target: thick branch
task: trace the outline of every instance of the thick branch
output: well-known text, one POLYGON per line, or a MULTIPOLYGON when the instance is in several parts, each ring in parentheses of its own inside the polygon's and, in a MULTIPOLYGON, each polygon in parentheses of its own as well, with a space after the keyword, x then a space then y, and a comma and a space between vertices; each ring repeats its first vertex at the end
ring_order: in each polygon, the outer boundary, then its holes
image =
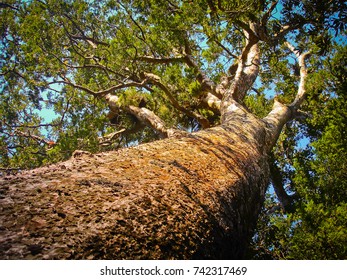
POLYGON ((304 100, 306 95, 306 91, 305 87, 307 76, 307 69, 305 63, 305 58, 310 54, 309 52, 301 53, 293 47, 290 43, 286 43, 287 46, 297 57, 300 69, 300 81, 297 94, 293 102, 288 106, 281 103, 275 98, 273 108, 267 116, 263 119, 266 124, 268 129, 267 138, 267 146, 270 151, 276 142, 284 124, 293 118, 297 116, 298 109, 304 100))
POLYGON ((301 53, 297 50, 288 42, 286 42, 286 46, 296 55, 298 62, 300 70, 300 82, 297 94, 294 100, 290 105, 294 110, 297 110, 305 99, 306 93, 305 87, 307 75, 307 68, 305 62, 306 57, 310 56, 310 52, 301 53))
POLYGON ((152 111, 144 107, 142 108, 130 105, 125 108, 127 111, 133 115, 143 123, 152 128, 156 131, 161 135, 161 137, 165 138, 169 136, 168 128, 166 126, 165 122, 160 118, 152 111))
POLYGON ((285 211, 289 211, 291 206, 293 202, 293 196, 288 195, 284 188, 283 183, 283 179, 280 168, 278 167, 273 158, 271 158, 269 166, 270 166, 270 168, 271 180, 276 194, 278 199, 279 200, 282 207, 285 211))
POLYGON ((247 92, 252 86, 254 82, 257 77, 259 71, 260 59, 260 52, 258 44, 259 39, 257 37, 254 30, 258 29, 258 25, 254 23, 250 23, 251 32, 247 30, 243 30, 247 39, 246 41, 246 45, 243 50, 238 63, 238 68, 236 72, 234 86, 232 94, 235 99, 239 101, 243 100, 247 92))
POLYGON ((158 132, 162 138, 171 137, 178 134, 179 130, 177 129, 172 129, 168 128, 163 120, 152 111, 144 107, 141 108, 133 105, 123 106, 119 103, 119 98, 115 95, 108 94, 104 97, 107 101, 111 110, 114 111, 118 111, 122 109, 134 116, 141 122, 146 125, 158 132))
POLYGON ((278 138, 285 123, 286 123, 292 118, 293 114, 291 109, 287 106, 278 101, 276 97, 275 96, 273 108, 272 109, 269 113, 263 120, 266 124, 267 132, 266 144, 268 151, 270 151, 277 141, 278 138))
POLYGON ((205 97, 203 98, 203 102, 204 102, 214 111, 219 111, 220 113, 221 104, 221 100, 214 95, 210 93, 207 93, 205 97))
POLYGON ((238 60, 235 64, 236 71, 235 72, 234 78, 229 88, 226 92, 223 97, 221 110, 222 114, 222 121, 225 121, 227 119, 227 115, 231 112, 234 107, 235 100, 241 104, 248 91, 253 85, 258 75, 259 70, 260 58, 260 52, 258 44, 259 40, 254 31, 257 27, 255 23, 250 23, 247 29, 248 30, 244 29, 244 33, 246 37, 246 44, 241 53, 238 60), (252 32, 247 31, 251 28, 252 32))

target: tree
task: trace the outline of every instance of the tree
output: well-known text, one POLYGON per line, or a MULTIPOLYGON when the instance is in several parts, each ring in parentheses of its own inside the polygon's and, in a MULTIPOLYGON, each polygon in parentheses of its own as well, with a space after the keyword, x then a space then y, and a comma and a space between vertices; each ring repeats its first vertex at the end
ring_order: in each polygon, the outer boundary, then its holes
POLYGON ((295 202, 290 211, 284 212, 280 209, 269 211, 275 203, 272 197, 267 203, 271 206, 264 210, 258 223, 258 227, 254 245, 254 254, 257 258, 296 259, 345 259, 347 250, 346 245, 346 202, 347 198, 346 175, 346 139, 345 135, 347 115, 346 108, 346 46, 336 45, 331 56, 327 56, 323 62, 324 68, 315 73, 312 78, 311 88, 305 110, 312 115, 301 124, 301 129, 306 136, 310 138, 311 144, 305 148, 293 149, 291 156, 295 173, 289 174, 284 173, 287 178, 281 180, 289 182, 293 186, 290 191, 295 192, 295 202))
MULTIPOLYGON (((306 114, 299 110, 304 105, 310 73, 318 67, 317 58, 325 54, 330 45, 331 32, 343 32, 346 8, 343 1, 232 1, 109 1, 48 1, 10 2, 1 6, 2 31, 1 76, 2 97, 0 109, 4 117, 1 123, 1 147, 3 172, 20 171, 15 175, 1 178, 2 210, 2 258, 244 258, 261 208, 270 177, 274 183, 279 160, 273 151, 284 125, 304 119, 306 114), (59 116, 50 123, 43 123, 39 111, 46 104, 59 116), (22 170, 70 158, 68 161, 29 171, 22 170), (107 151, 142 142, 151 142, 135 148, 107 151), (277 95, 274 99, 269 96, 269 90, 275 88, 277 95)), ((279 185, 274 184, 282 205, 289 209, 293 201, 279 185)))

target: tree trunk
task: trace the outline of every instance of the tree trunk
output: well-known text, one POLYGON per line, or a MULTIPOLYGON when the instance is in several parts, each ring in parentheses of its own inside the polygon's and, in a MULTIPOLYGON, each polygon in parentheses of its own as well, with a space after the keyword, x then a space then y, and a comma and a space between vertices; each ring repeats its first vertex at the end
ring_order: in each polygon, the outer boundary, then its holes
POLYGON ((117 151, 92 155, 87 152, 77 151, 69 161, 6 177, 0 178, 0 258, 5 259, 224 259, 243 259, 262 204, 269 177, 264 122, 253 117, 236 115, 230 123, 177 138, 171 138, 117 151))

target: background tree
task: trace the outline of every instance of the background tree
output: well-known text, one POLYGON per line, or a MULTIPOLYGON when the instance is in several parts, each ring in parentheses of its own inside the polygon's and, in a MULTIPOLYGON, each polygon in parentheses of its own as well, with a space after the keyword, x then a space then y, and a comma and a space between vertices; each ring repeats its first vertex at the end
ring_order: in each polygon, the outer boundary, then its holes
MULTIPOLYGON (((8 1, 1 5, 1 115, 1 162, 3 173, 30 168, 70 158, 73 151, 82 149, 92 152, 106 151, 167 137, 187 137, 187 132, 203 131, 204 137, 220 137, 218 152, 214 151, 216 143, 209 138, 215 155, 222 152, 225 163, 238 159, 240 177, 248 178, 242 184, 241 201, 250 194, 246 208, 254 202, 255 207, 248 212, 230 198, 218 197, 218 207, 228 201, 232 211, 243 213, 241 218, 235 218, 246 230, 239 230, 236 240, 247 239, 262 201, 268 175, 265 157, 269 159, 272 183, 282 208, 281 214, 270 204, 272 216, 267 213, 260 222, 255 239, 258 257, 308 257, 299 254, 298 244, 316 234, 313 229, 330 227, 328 232, 332 233, 338 226, 338 236, 328 236, 329 244, 339 244, 345 235, 342 217, 345 198, 337 190, 345 195, 345 188, 331 188, 324 184, 326 177, 343 180, 337 173, 326 173, 322 168, 332 155, 341 155, 342 142, 330 142, 336 149, 332 154, 322 151, 323 143, 330 143, 329 136, 343 124, 343 94, 344 68, 335 73, 329 65, 337 47, 333 37, 343 38, 346 19, 345 1, 163 1, 8 1), (299 151, 298 142, 303 135, 316 143, 316 150, 299 151), (41 111, 44 107, 54 111, 54 121, 45 124, 41 111), (247 173, 242 148, 252 160, 255 176, 247 173), (315 211, 322 211, 327 218, 307 224, 315 211), (328 75, 331 82, 340 81, 332 91, 330 83, 323 83, 318 75, 328 75), (340 110, 331 109, 333 104, 341 105, 341 121, 336 117, 330 117, 340 110), (319 107, 325 110, 327 119, 320 116, 319 107), (268 227, 278 229, 275 233, 276 239, 272 244, 273 232, 268 227), (321 195, 314 198, 312 188, 321 195), (231 157, 233 149, 241 153, 231 157), (226 132, 231 134, 226 138, 222 137, 226 132), (256 191, 250 190, 251 186, 256 186, 256 191), (322 202, 323 196, 330 204, 322 202), (332 227, 329 219, 335 219, 332 227), (234 139, 227 145, 225 140, 234 139), (283 185, 289 186, 286 192, 283 185)), ((331 255, 327 249, 325 254, 316 257, 341 257, 344 253, 331 255)), ((244 257, 244 247, 240 251, 226 257, 244 257)), ((166 142, 169 147, 175 147, 175 140, 166 142)), ((221 235, 230 236, 228 230, 223 229, 221 235)), ((335 58, 343 54, 343 50, 338 50, 335 58)), ((205 258, 215 255, 204 252, 205 258)), ((213 209, 211 216, 220 215, 213 209)), ((311 248, 316 241, 306 244, 311 248)), ((79 182, 79 186, 92 184, 79 182)), ((184 171, 186 167, 176 163, 184 171)))

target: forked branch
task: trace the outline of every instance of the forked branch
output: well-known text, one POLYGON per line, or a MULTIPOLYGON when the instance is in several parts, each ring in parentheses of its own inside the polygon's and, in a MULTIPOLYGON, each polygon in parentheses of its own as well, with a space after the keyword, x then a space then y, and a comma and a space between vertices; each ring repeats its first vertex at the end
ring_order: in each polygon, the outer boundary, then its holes
POLYGON ((300 82, 299 86, 298 91, 294 100, 290 105, 290 107, 291 107, 295 110, 299 109, 300 106, 304 100, 306 95, 306 91, 305 87, 307 76, 307 69, 306 65, 305 60, 310 54, 310 52, 307 52, 301 53, 296 49, 288 42, 286 42, 286 46, 295 54, 297 58, 300 71, 300 82))
POLYGON ((283 125, 296 116, 301 104, 305 100, 306 94, 306 89, 305 87, 308 73, 306 65, 305 60, 310 54, 310 52, 301 53, 290 44, 287 41, 286 46, 296 55, 300 69, 300 80, 297 93, 292 103, 288 105, 283 104, 275 98, 273 107, 267 116, 263 119, 267 127, 267 145, 270 150, 277 140, 279 135, 281 132, 283 125))
POLYGON ((229 70, 229 74, 232 75, 232 80, 226 80, 226 85, 223 87, 227 88, 223 97, 221 109, 222 117, 222 122, 227 121, 230 114, 234 114, 234 107, 235 101, 241 104, 247 93, 251 88, 255 81, 257 77, 259 72, 260 58, 260 52, 258 44, 259 39, 256 35, 257 23, 250 22, 249 24, 242 24, 246 40, 245 45, 239 57, 232 67, 229 70), (247 28, 244 26, 247 25, 247 28))

